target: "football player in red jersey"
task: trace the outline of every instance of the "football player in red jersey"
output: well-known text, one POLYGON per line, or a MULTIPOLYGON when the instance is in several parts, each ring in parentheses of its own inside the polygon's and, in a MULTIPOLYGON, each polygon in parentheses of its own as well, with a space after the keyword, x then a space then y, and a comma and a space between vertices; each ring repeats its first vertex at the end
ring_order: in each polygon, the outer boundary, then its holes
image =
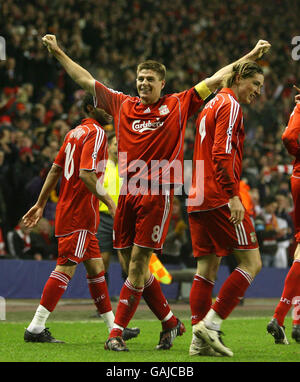
MULTIPOLYGON (((279 302, 275 309, 273 317, 267 326, 267 330, 274 338, 276 344, 287 344, 289 343, 285 333, 284 320, 292 305, 294 305, 293 318, 292 337, 295 341, 300 343, 300 243, 300 157, 300 145, 299 141, 300 127, 300 94, 295 97, 296 104, 289 120, 288 125, 282 136, 282 140, 284 145, 290 154, 295 157, 293 164, 293 172, 291 178, 291 189, 294 205, 293 218, 295 230, 295 237, 297 245, 294 255, 294 261, 286 277, 282 294, 279 302)), ((294 86, 299 93, 300 89, 294 86)))
POLYGON ((264 82, 263 69, 255 62, 247 61, 234 66, 231 74, 224 81, 225 85, 205 107, 199 115, 196 124, 196 136, 195 140, 193 164, 195 169, 197 161, 203 162, 203 193, 200 203, 192 203, 199 184, 199 178, 194 170, 192 181, 192 186, 190 191, 188 211, 194 257, 197 259, 197 272, 194 278, 190 294, 190 303, 192 315, 193 336, 190 348, 190 355, 220 355, 232 356, 233 352, 222 343, 220 330, 222 321, 226 319, 241 299, 254 278, 261 268, 261 260, 254 228, 248 214, 241 201, 239 193, 239 186, 242 169, 243 147, 245 132, 243 122, 243 116, 240 104, 250 104, 253 99, 259 95, 264 82), (236 256, 238 265, 224 283, 215 302, 212 306, 212 292, 221 258, 232 253, 236 256))
MULTIPOLYGON (((45 35, 42 40, 49 50, 62 65, 73 80, 86 90, 93 94, 98 105, 113 116, 118 145, 120 175, 125 179, 120 195, 114 223, 114 247, 120 249, 128 270, 128 277, 122 288, 116 313, 115 324, 105 345, 106 349, 117 351, 129 351, 122 340, 121 335, 133 316, 142 296, 162 324, 162 329, 157 350, 169 349, 178 335, 182 335, 185 330, 184 325, 173 314, 162 292, 159 284, 150 272, 148 266, 152 252, 161 250, 167 232, 175 187, 183 184, 183 143, 186 124, 189 117, 197 112, 205 99, 219 86, 224 75, 231 71, 232 64, 221 69, 214 75, 206 79, 190 89, 179 93, 161 96, 165 83, 166 68, 160 63, 153 61, 147 61, 138 65, 136 85, 139 97, 132 97, 111 89, 94 79, 92 75, 69 58, 58 45, 54 35, 45 35), (150 188, 155 188, 155 192, 149 192, 150 188)), ((271 45, 266 41, 260 40, 252 51, 241 59, 257 60, 271 45)))
MULTIPOLYGON (((33 227, 41 218, 50 193, 56 186, 59 179, 61 178, 59 198, 56 209, 55 228, 55 234, 58 239, 58 255, 57 264, 45 285, 40 303, 33 318, 24 335, 24 341, 29 342, 62 342, 52 337, 50 332, 45 326, 47 318, 53 310, 66 289, 70 280, 75 272, 77 264, 83 262, 87 271, 87 280, 90 292, 99 313, 107 324, 109 330, 113 328, 114 318, 104 274, 104 267, 100 252, 98 241, 95 235, 99 224, 99 200, 106 204, 112 216, 115 216, 116 205, 98 181, 104 173, 107 156, 107 140, 105 132, 101 125, 109 122, 111 118, 105 111, 93 106, 93 98, 88 92, 83 101, 83 109, 87 118, 83 119, 80 125, 68 132, 57 156, 49 172, 36 203, 23 217, 24 224, 28 227, 33 227)), ((126 338, 136 336, 139 331, 138 327, 133 329, 127 329, 126 338)))

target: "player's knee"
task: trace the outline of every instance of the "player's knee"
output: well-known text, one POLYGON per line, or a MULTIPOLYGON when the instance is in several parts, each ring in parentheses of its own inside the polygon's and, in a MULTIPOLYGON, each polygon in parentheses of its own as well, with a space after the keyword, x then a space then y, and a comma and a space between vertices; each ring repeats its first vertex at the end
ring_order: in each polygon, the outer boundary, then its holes
POLYGON ((67 263, 61 265, 57 265, 55 269, 56 271, 61 272, 67 274, 71 279, 74 275, 77 267, 77 264, 69 260, 68 259, 67 263))

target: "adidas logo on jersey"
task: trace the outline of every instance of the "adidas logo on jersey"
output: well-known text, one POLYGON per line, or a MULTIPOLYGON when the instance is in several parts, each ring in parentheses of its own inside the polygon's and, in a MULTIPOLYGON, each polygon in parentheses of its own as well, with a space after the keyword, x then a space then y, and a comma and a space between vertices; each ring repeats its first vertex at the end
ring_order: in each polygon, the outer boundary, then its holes
POLYGON ((149 106, 147 109, 145 109, 144 113, 143 111, 144 114, 152 112, 151 111, 149 106))

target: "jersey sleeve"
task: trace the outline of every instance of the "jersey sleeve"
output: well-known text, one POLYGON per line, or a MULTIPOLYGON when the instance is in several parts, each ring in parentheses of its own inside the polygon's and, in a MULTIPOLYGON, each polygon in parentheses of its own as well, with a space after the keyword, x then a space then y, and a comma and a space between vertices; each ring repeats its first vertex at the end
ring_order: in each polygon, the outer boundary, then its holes
POLYGON ((175 94, 180 100, 184 109, 187 110, 187 118, 189 118, 196 113, 199 112, 200 107, 202 106, 204 102, 195 89, 196 88, 191 88, 191 89, 175 94))
POLYGON ((97 129, 90 133, 88 135, 84 142, 81 154, 79 170, 86 170, 99 172, 97 166, 100 161, 105 161, 106 137, 104 129, 97 128, 97 129))
POLYGON ((69 134, 68 132, 67 135, 66 135, 63 143, 53 163, 63 168, 64 167, 65 159, 65 151, 67 138, 68 134, 69 134))
POLYGON ((282 136, 282 140, 284 145, 290 154, 294 156, 299 156, 300 154, 300 104, 297 104, 294 109, 291 115, 289 120, 288 125, 282 136))
POLYGON ((239 184, 235 180, 233 166, 232 137, 235 133, 241 117, 239 116, 240 106, 237 102, 233 101, 226 103, 218 110, 216 120, 215 138, 212 150, 212 156, 216 177, 216 179, 230 199, 235 195, 239 195, 239 184))
POLYGON ((95 107, 98 107, 103 109, 108 113, 113 116, 117 113, 119 109, 121 104, 125 99, 129 97, 121 92, 117 91, 114 90, 107 87, 101 83, 99 81, 95 80, 95 95, 94 99, 95 107))

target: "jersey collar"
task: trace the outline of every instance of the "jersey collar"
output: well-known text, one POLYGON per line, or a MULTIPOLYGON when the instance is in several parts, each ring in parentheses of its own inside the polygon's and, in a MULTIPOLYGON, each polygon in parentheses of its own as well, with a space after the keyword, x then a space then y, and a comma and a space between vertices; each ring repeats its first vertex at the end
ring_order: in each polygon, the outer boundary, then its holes
POLYGON ((220 93, 226 93, 232 95, 235 100, 238 101, 237 98, 235 94, 231 88, 222 88, 220 91, 220 93))
POLYGON ((84 124, 97 124, 95 125, 100 126, 102 127, 100 123, 96 120, 92 118, 86 118, 81 121, 82 126, 84 124))

